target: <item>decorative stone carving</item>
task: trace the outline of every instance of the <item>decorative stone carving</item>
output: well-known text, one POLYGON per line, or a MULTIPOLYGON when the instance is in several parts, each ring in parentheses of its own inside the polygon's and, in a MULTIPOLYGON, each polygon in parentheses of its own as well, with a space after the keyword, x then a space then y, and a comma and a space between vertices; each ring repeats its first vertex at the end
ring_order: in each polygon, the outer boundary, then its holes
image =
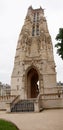
POLYGON ((40 37, 37 37, 38 48, 38 52, 40 52, 41 46, 41 41, 40 37))
POLYGON ((50 66, 50 68, 53 69, 51 70, 55 72, 55 64, 51 63, 50 66))
POLYGON ((40 32, 40 37, 41 45, 41 49, 46 49, 46 36, 43 30, 40 32))
MULTIPOLYGON (((43 91, 45 88, 54 87, 56 82, 55 79, 55 69, 53 57, 51 38, 49 33, 47 29, 47 25, 46 20, 44 16, 44 14, 41 8, 37 10, 33 10, 31 7, 31 9, 27 14, 26 18, 25 19, 24 25, 21 32, 19 36, 18 45, 16 51, 17 51, 16 56, 20 56, 15 58, 14 70, 12 74, 12 82, 11 87, 12 89, 16 89, 17 83, 15 81, 18 77, 19 81, 19 86, 21 86, 21 89, 24 88, 21 96, 22 98, 26 96, 31 98, 31 91, 32 87, 30 87, 34 85, 34 83, 32 81, 33 79, 35 83, 37 79, 40 83, 39 86, 40 90, 41 91, 39 92, 44 94, 44 91, 43 91), (34 17, 34 13, 36 13, 36 19, 34 20, 37 20, 37 11, 39 12, 38 28, 37 27, 37 21, 35 21, 33 22, 34 17), (32 37, 32 31, 34 31, 33 35, 32 37), (19 71, 20 71, 20 74, 16 73, 19 71), (33 26, 35 24, 34 28, 33 30, 33 26), (41 33, 36 33, 39 32, 41 33), (19 63, 20 61, 20 65, 19 63), (25 87, 26 85, 26 89, 25 87)), ((33 92, 35 91, 34 89, 33 92)), ((20 91, 19 94, 20 96, 20 91)))
POLYGON ((24 62, 22 63, 23 71, 25 71, 25 66, 24 62))
POLYGON ((23 51, 26 51, 30 53, 30 48, 32 40, 33 39, 29 38, 28 39, 29 31, 25 31, 25 32, 22 36, 21 42, 21 46, 23 51))
POLYGON ((25 79, 25 75, 23 75, 22 80, 24 83, 25 79))
POLYGON ((29 15, 27 15, 26 18, 26 22, 31 22, 32 24, 32 21, 29 15))
POLYGON ((40 31, 40 36, 42 41, 45 41, 45 35, 43 30, 40 31))
POLYGON ((53 47, 52 46, 51 37, 50 36, 46 36, 45 39, 46 44, 46 48, 49 52, 52 51, 53 47))

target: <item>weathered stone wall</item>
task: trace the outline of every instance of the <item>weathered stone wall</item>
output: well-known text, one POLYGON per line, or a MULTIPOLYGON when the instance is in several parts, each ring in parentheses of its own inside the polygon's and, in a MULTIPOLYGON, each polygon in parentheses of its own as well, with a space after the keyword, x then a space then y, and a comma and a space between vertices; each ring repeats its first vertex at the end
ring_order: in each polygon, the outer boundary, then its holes
MULTIPOLYGON (((40 7, 39 9, 35 9, 35 10, 31 7, 29 7, 25 20, 24 24, 20 33, 17 45, 16 54, 14 64, 14 66, 11 79, 11 88, 13 91, 15 88, 16 92, 15 95, 23 95, 20 97, 26 97, 27 90, 26 90, 25 86, 27 85, 26 78, 26 74, 28 69, 31 68, 35 68, 37 70, 39 77, 39 83, 40 93, 42 90, 42 94, 44 88, 51 88, 56 86, 56 77, 55 66, 53 54, 53 48, 52 44, 51 37, 48 30, 47 23, 46 19, 44 15, 44 10, 40 7), (39 35, 36 35, 36 26, 39 25, 39 35), (35 33, 33 37, 32 35, 32 30, 34 25, 35 29, 35 33), (38 21, 32 21, 35 20, 37 19, 37 13, 39 13, 39 17, 38 21), (35 19, 34 18, 34 13, 36 18, 36 19, 35 19)), ((14 90, 13 92, 12 94, 14 94, 14 90)))
POLYGON ((0 110, 6 110, 7 108, 7 103, 11 103, 15 98, 17 96, 11 95, 13 96, 0 96, 0 110))

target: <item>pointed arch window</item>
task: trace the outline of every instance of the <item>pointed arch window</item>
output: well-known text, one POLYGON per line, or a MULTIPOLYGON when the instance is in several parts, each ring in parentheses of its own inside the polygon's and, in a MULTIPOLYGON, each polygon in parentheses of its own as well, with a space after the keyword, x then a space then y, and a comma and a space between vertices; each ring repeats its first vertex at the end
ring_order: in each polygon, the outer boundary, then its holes
POLYGON ((39 25, 37 25, 36 28, 36 35, 39 35, 39 25))
POLYGON ((39 20, 39 12, 35 13, 34 12, 33 21, 34 22, 38 22, 39 20))
POLYGON ((33 26, 32 29, 32 36, 35 36, 35 26, 33 26))
POLYGON ((33 22, 36 22, 36 13, 34 13, 33 22))
POLYGON ((37 12, 37 23, 39 20, 39 12, 37 12))
POLYGON ((33 15, 33 21, 32 32, 32 36, 40 35, 39 34, 39 12, 35 12, 33 15))

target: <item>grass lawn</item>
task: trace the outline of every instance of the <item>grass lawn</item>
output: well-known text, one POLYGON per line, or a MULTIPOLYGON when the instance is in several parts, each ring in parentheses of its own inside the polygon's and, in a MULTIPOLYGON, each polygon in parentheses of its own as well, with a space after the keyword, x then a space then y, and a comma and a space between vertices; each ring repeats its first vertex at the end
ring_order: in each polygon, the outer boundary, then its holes
POLYGON ((10 122, 0 119, 0 130, 18 130, 16 126, 10 122))

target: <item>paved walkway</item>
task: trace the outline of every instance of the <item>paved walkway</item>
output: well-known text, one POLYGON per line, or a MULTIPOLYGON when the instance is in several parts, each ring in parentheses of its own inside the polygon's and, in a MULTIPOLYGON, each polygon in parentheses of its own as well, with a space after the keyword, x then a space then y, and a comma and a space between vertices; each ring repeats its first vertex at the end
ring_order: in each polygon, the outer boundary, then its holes
POLYGON ((10 121, 17 125, 17 126, 19 129, 20 130, 63 130, 63 109, 56 109, 52 110, 45 110, 39 113, 16 113, 12 114, 12 113, 9 114, 5 112, 0 111, 0 118, 2 118, 10 121))

